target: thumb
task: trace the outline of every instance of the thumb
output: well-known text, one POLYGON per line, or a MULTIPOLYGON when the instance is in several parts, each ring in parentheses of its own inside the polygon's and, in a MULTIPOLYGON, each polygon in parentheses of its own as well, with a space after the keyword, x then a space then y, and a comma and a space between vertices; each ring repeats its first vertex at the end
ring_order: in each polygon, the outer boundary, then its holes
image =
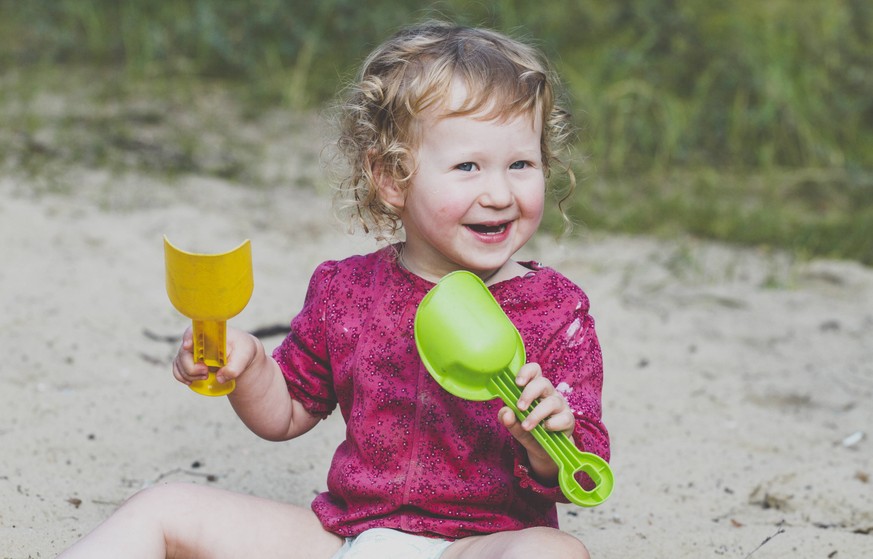
POLYGON ((541 452, 542 450, 539 444, 530 432, 525 430, 511 408, 505 405, 498 413, 499 420, 507 429, 510 433, 529 453, 534 452, 541 452))
POLYGON ((225 366, 216 373, 220 382, 225 382, 228 380, 237 378, 245 372, 253 363, 258 353, 258 348, 262 347, 255 337, 243 332, 228 332, 227 341, 227 354, 225 366))

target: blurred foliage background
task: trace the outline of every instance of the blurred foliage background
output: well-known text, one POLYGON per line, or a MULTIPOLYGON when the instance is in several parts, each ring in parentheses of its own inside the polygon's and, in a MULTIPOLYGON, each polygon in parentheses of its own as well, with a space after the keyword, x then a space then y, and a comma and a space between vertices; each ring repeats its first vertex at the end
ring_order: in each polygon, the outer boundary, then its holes
MULTIPOLYGON (((206 84, 228 91, 248 119, 275 109, 315 111, 333 98, 369 50, 401 25, 430 17, 495 28, 538 44, 551 58, 564 81, 580 130, 576 172, 580 182, 570 215, 586 229, 665 235, 685 234, 793 251, 798 255, 852 258, 873 265, 873 4, 867 0, 773 0, 725 2, 702 0, 573 0, 546 2, 519 0, 426 2, 409 0, 175 0, 0 0, 0 88, 6 101, 48 88, 63 89, 98 81, 109 84, 103 95, 173 95, 182 90, 199 91, 206 84)), ((43 124, 40 114, 6 113, 8 124, 28 134, 43 124)), ((234 176, 244 161, 209 168, 221 175, 234 176)), ((196 143, 199 134, 192 133, 186 141, 196 143)), ((196 148, 179 148, 182 156, 196 148)))

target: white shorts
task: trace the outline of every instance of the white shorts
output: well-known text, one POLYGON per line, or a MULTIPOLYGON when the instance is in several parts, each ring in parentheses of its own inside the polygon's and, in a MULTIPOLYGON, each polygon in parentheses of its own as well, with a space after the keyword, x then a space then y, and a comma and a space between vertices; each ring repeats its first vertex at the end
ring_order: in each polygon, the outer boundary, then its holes
POLYGON ((345 543, 331 559, 438 559, 453 542, 447 540, 422 536, 385 528, 376 528, 367 530, 355 537, 345 539, 345 543))

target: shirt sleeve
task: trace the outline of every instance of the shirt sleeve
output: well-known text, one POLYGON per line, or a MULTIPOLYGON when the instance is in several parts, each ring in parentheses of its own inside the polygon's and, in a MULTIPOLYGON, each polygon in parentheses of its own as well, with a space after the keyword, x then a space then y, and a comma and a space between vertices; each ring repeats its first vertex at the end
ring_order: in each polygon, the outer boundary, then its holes
POLYGON ((273 352, 273 356, 282 370, 290 395, 302 404, 309 413, 323 418, 328 416, 336 407, 337 401, 334 389, 327 338, 326 318, 330 287, 337 270, 336 262, 325 262, 316 269, 311 278, 302 310, 292 321, 289 334, 273 352))
POLYGON ((587 311, 587 307, 576 311, 572 322, 556 334, 550 345, 552 359, 546 367, 550 367, 550 377, 557 389, 566 399, 576 419, 576 424, 573 435, 574 441, 581 450, 596 454, 608 461, 610 457, 610 448, 608 432, 602 421, 602 405, 603 361, 601 348, 595 329, 594 319, 587 311))

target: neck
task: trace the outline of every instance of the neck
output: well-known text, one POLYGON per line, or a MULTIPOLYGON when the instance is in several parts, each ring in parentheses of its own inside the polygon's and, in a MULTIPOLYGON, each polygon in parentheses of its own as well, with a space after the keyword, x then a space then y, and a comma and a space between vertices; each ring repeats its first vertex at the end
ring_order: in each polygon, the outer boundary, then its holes
MULTIPOLYGON (((442 278, 419 269, 415 266, 411 266, 407 261, 405 257, 405 244, 400 247, 397 256, 397 261, 400 266, 409 272, 426 280, 436 283, 442 278)), ((503 267, 497 269, 483 272, 479 272, 471 270, 465 270, 477 275, 486 285, 499 274, 503 267)), ((459 267, 459 270, 464 269, 459 267)))

